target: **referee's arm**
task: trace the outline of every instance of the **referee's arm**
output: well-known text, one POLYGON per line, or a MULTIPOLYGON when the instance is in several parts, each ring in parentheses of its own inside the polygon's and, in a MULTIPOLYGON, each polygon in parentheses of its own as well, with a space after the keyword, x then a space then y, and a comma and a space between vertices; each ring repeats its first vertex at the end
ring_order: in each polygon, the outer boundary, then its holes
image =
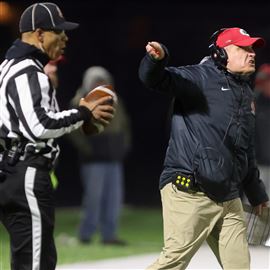
POLYGON ((57 138, 78 128, 82 125, 84 120, 89 120, 91 116, 90 112, 81 108, 77 109, 65 110, 58 113, 58 105, 55 96, 55 90, 50 86, 49 79, 44 73, 34 71, 30 73, 25 73, 17 77, 9 83, 13 84, 8 92, 9 97, 13 102, 10 104, 17 104, 13 106, 20 122, 20 130, 23 134, 27 135, 35 140, 42 139, 57 138))

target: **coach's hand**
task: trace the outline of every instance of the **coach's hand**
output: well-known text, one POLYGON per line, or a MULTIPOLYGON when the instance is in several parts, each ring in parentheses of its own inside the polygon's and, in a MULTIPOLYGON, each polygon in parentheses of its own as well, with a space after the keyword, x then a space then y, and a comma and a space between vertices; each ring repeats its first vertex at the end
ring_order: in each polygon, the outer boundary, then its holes
POLYGON ((153 41, 154 42, 148 42, 148 44, 146 45, 146 49, 147 53, 154 59, 157 60, 161 60, 165 57, 165 53, 164 50, 161 45, 157 42, 153 41))
POLYGON ((263 208, 268 206, 268 202, 264 202, 266 203, 263 203, 259 205, 258 204, 255 208, 255 214, 259 216, 263 213, 262 212, 263 208))

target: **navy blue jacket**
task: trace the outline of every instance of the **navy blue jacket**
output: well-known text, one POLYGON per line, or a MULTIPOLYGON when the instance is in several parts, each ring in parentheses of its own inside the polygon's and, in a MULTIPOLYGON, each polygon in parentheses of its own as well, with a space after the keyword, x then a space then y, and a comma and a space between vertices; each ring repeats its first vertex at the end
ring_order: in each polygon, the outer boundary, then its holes
POLYGON ((254 116, 252 112, 251 105, 253 94, 249 86, 248 82, 239 77, 233 76, 224 70, 219 69, 210 58, 206 59, 199 64, 181 67, 166 67, 168 60, 168 55, 162 61, 156 61, 147 54, 141 61, 139 72, 139 77, 147 88, 165 92, 174 97, 174 104, 171 122, 171 133, 164 163, 164 168, 160 178, 160 188, 172 181, 175 174, 179 172, 190 175, 194 175, 201 189, 213 200, 221 202, 240 197, 241 192, 244 191, 253 206, 269 200, 263 184, 260 179, 255 160, 254 143, 254 116))

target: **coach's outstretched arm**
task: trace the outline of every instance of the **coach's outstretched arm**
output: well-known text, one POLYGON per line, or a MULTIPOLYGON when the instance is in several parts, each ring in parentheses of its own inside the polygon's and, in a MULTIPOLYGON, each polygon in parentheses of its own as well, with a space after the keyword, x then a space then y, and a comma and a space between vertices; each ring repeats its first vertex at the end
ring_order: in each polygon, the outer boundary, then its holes
POLYGON ((177 67, 166 67, 169 59, 169 53, 167 48, 162 44, 154 41, 152 42, 148 42, 146 46, 146 54, 142 60, 139 67, 139 77, 140 79, 146 87, 158 91, 165 92, 171 96, 181 99, 185 99, 185 101, 194 100, 194 96, 201 96, 200 90, 197 84, 197 72, 192 73, 184 70, 177 67))
POLYGON ((165 66, 167 65, 169 56, 168 55, 168 51, 165 46, 157 42, 153 41, 154 42, 148 42, 145 48, 146 50, 146 54, 144 58, 142 60, 140 64, 139 71, 139 77, 146 87, 158 90, 163 90, 161 89, 157 89, 155 88, 160 88, 161 85, 164 86, 170 82, 164 82, 163 80, 164 78, 169 76, 169 74, 165 74, 165 66))

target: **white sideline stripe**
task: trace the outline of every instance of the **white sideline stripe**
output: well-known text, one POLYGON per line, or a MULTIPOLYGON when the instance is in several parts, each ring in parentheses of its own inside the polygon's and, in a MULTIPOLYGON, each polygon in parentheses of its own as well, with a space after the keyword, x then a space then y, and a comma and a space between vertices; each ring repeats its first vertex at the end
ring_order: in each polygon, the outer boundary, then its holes
MULTIPOLYGON (((152 253, 148 254, 138 255, 124 257, 120 258, 114 258, 108 259, 89 262, 75 263, 67 265, 61 265, 56 268, 56 270, 144 270, 157 259, 158 259, 159 253, 152 253)), ((187 269, 192 270, 220 270, 221 268, 218 263, 218 262, 213 253, 206 243, 201 246, 201 247, 192 259, 187 269)), ((251 265, 250 269, 255 270, 270 270, 270 248, 266 247, 256 246, 250 246, 251 260, 251 265)))
POLYGON ((34 190, 34 186, 36 171, 36 169, 32 167, 28 167, 26 171, 25 178, 25 192, 28 203, 30 209, 32 220, 32 250, 33 254, 32 263, 32 270, 38 270, 40 269, 41 247, 41 240, 42 242, 41 233, 42 226, 41 221, 41 216, 36 197, 35 198, 34 190))

